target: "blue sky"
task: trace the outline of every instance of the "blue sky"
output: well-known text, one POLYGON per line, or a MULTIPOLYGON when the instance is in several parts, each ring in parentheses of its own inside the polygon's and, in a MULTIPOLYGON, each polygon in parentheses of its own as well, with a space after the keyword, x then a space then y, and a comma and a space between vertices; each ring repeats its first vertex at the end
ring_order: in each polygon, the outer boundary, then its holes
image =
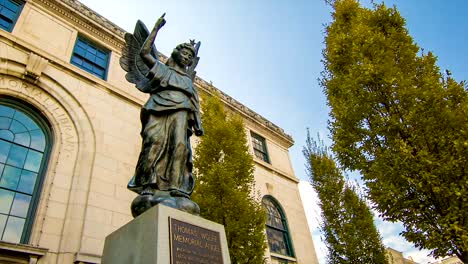
MULTIPOLYGON (((295 174, 302 180, 307 180, 303 165, 304 161, 301 151, 306 135, 306 128, 310 128, 312 134, 320 133, 322 138, 327 139, 327 127, 328 109, 325 98, 318 83, 322 66, 321 62, 324 36, 324 24, 330 22, 330 7, 326 5, 324 0, 252 0, 248 1, 208 0, 191 1, 187 0, 158 1, 154 0, 79 0, 83 3, 124 29, 132 32, 137 19, 141 19, 150 29, 161 14, 166 12, 167 24, 160 32, 156 41, 157 49, 168 56, 176 44, 195 38, 203 42, 199 54, 201 59, 197 69, 198 75, 255 111, 281 127, 296 140, 295 146, 290 149, 295 174)), ((464 0, 441 1, 437 0, 387 0, 386 5, 395 5, 406 19, 408 28, 416 43, 427 51, 433 51, 439 58, 439 65, 442 70, 450 69, 457 80, 467 79, 468 69, 465 61, 468 56, 467 37, 466 30, 468 22, 464 17, 468 6, 468 1, 464 0)), ((425 257, 427 251, 419 252, 397 235, 402 229, 401 224, 389 224, 375 219, 385 244, 403 252, 407 256, 411 255, 417 262, 426 263, 431 259, 425 257)), ((320 261, 324 263, 325 250, 316 226, 320 215, 310 188, 304 181, 300 186, 320 261)), ((370 6, 369 0, 362 0, 363 5, 370 6)))

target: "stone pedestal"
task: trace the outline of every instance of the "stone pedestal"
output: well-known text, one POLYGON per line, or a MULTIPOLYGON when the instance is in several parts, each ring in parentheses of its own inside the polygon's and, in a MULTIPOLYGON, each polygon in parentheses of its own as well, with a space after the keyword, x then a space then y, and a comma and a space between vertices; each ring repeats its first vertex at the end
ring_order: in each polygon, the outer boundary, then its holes
POLYGON ((156 205, 127 224, 106 237, 102 260, 102 264, 230 264, 230 260, 224 228, 222 225, 207 220, 163 205, 156 205))

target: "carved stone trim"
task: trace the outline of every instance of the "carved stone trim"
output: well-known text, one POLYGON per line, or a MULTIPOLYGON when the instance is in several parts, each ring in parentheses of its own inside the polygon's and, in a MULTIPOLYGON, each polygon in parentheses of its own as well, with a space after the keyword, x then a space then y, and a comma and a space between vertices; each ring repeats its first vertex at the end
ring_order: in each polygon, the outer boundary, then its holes
POLYGON ((74 259, 75 257, 74 263, 77 264, 89 264, 100 263, 101 261, 101 256, 92 254, 78 252, 77 254, 76 252, 74 259))
POLYGON ((35 54, 31 52, 29 56, 25 70, 24 77, 26 79, 28 79, 33 82, 36 83, 37 81, 48 64, 48 60, 45 59, 40 56, 35 54))
POLYGON ((30 264, 36 264, 40 258, 44 256, 49 250, 45 248, 35 247, 28 245, 20 244, 16 244, 0 241, 0 260, 3 264, 3 261, 10 263, 22 263, 24 262, 30 264))
POLYGON ((94 36, 100 39, 104 42, 112 46, 120 52, 122 50, 124 43, 123 37, 126 32, 122 29, 105 18, 76 0, 33 0, 32 2, 37 3, 56 14, 57 14, 74 23, 80 27, 86 30, 94 36), (108 29, 104 30, 101 29, 108 29))

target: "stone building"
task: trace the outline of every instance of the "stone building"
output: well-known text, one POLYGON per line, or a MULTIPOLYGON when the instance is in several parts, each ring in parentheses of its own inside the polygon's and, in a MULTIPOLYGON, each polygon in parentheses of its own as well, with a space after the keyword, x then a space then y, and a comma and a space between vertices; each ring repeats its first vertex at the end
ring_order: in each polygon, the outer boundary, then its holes
MULTIPOLYGON (((127 182, 133 173, 140 149, 140 130, 139 111, 147 97, 127 82, 118 63, 123 45, 123 30, 75 0, 0 0, 0 241, 0 263, 99 263, 106 236, 132 219, 129 206, 135 195, 126 189, 127 182)), ((269 240, 269 249, 266 255, 269 263, 318 263, 298 189, 298 180, 294 175, 288 151, 293 144, 293 139, 281 129, 226 94, 220 93, 226 106, 244 117, 256 166, 255 179, 270 217, 266 230, 269 240)), ((197 77, 196 84, 200 92, 212 93, 217 89, 197 77)))
POLYGON ((417 262, 414 262, 412 258, 411 257, 407 258, 404 258, 403 253, 392 248, 388 247, 387 249, 386 247, 386 253, 388 260, 389 264, 417 264, 417 262))
POLYGON ((432 264, 463 264, 463 263, 458 257, 452 256, 453 257, 448 257, 441 260, 439 260, 435 262, 429 263, 432 264))

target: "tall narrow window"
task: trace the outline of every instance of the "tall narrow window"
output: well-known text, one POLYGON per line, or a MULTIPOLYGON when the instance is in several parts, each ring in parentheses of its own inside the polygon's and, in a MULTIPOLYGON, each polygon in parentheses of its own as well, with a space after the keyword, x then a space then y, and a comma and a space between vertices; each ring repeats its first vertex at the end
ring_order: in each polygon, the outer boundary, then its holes
POLYGON ((291 242, 288 230, 285 216, 280 206, 272 197, 267 196, 264 197, 262 202, 267 211, 267 217, 266 230, 270 251, 271 252, 283 255, 292 257, 294 256, 291 242))
POLYGON ((24 1, 16 0, 0 0, 0 28, 9 32, 11 32, 24 4, 24 1))
POLYGON ((253 132, 251 132, 252 143, 255 156, 260 159, 268 163, 270 163, 270 162, 267 150, 265 138, 261 137, 260 135, 256 134, 253 132))
POLYGON ((39 196, 42 179, 46 165, 46 159, 50 146, 50 142, 48 130, 44 121, 39 118, 29 107, 17 104, 12 101, 6 100, 0 100, 0 240, 15 243, 27 243, 39 196))
POLYGON ((79 36, 76 41, 74 49, 71 60, 71 63, 92 74, 102 79, 106 79, 109 58, 110 52, 102 48, 90 41, 81 36, 79 36))

